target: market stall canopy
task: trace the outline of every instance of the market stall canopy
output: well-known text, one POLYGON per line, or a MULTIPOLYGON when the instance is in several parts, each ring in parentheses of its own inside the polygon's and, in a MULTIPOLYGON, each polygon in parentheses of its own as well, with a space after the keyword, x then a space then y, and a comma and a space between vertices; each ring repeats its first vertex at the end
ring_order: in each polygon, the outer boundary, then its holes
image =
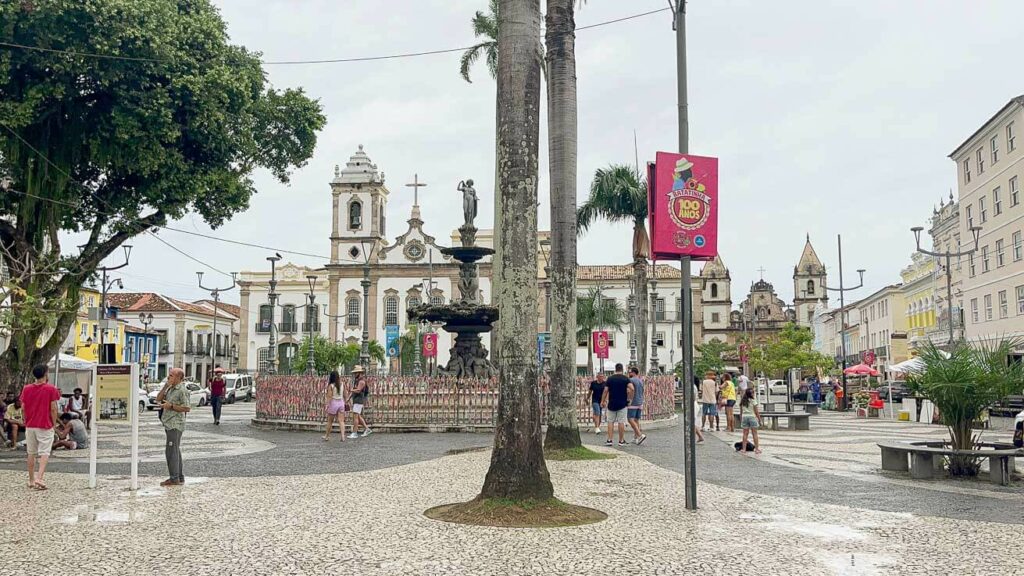
POLYGON ((899 363, 898 363, 889 367, 889 370, 893 372, 907 374, 915 374, 923 372, 925 369, 925 363, 920 358, 916 357, 899 363))
MULTIPOLYGON (((63 370, 86 371, 90 371, 95 367, 95 363, 70 355, 61 353, 59 356, 60 362, 60 369, 63 370)), ((49 366, 51 369, 55 367, 55 359, 50 359, 49 366)))
POLYGON ((52 383, 58 387, 62 394, 71 394, 75 388, 81 388, 88 393, 96 364, 71 355, 60 354, 59 377, 56 372, 55 359, 51 359, 48 364, 52 383))
POLYGON ((863 375, 872 376, 879 376, 880 374, 877 370, 863 363, 850 367, 845 370, 845 375, 865 376, 863 375))

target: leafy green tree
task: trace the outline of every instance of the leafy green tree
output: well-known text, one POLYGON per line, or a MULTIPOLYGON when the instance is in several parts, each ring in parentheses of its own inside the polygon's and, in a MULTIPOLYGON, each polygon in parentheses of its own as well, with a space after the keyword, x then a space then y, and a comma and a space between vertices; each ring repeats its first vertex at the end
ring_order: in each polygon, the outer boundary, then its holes
MULTIPOLYGON (((0 48, 0 244, 20 292, 13 294, 12 306, 31 298, 43 308, 55 309, 62 298, 77 304, 80 288, 104 259, 132 237, 194 212, 215 228, 246 207, 256 190, 250 174, 262 167, 283 182, 314 153, 317 132, 326 124, 319 104, 298 90, 270 88, 257 54, 230 43, 224 21, 211 0, 91 0, 87 2, 0 2, 0 34, 6 42, 45 49, 0 48), (86 238, 77 256, 62 252, 59 239, 61 232, 81 233, 86 238), (30 272, 56 266, 55 273, 37 277, 30 272)), ((0 355, 0 385, 19 385, 32 365, 53 356, 74 321, 77 309, 70 307, 58 314, 51 334, 36 346, 46 331, 42 326, 13 332, 8 349, 0 355)))
POLYGON ((705 344, 699 344, 695 346, 696 350, 700 356, 694 360, 693 375, 703 378, 705 372, 712 371, 719 373, 725 370, 725 363, 723 355, 734 353, 736 348, 716 338, 705 344))
MULTIPOLYGON (((322 375, 353 362, 358 358, 358 346, 353 350, 350 345, 336 343, 321 335, 315 335, 313 341, 314 361, 316 373, 322 375)), ((292 374, 301 374, 306 373, 310 341, 308 335, 302 341, 292 361, 291 370, 292 374)))
MULTIPOLYGON (((647 334, 648 312, 647 260, 650 255, 650 241, 646 228, 648 209, 647 182, 635 167, 624 165, 613 165, 597 170, 591 183, 589 197, 577 210, 578 232, 582 234, 599 219, 615 222, 628 222, 633 224, 633 283, 637 297, 637 330, 639 334, 647 334)), ((638 338, 638 362, 641 367, 647 366, 647 338, 638 338)))
POLYGON ((754 373, 762 373, 770 377, 782 377, 789 368, 796 368, 813 372, 820 368, 826 369, 835 365, 834 359, 812 349, 813 336, 809 328, 789 323, 767 343, 754 345, 749 354, 749 363, 754 373))
MULTIPOLYGON (((973 425, 993 404, 1012 394, 1020 394, 1024 388, 1024 363, 1010 361, 1011 356, 1024 345, 1024 339, 1006 339, 999 342, 973 345, 963 341, 957 343, 948 354, 930 343, 922 348, 918 357, 924 362, 924 372, 908 375, 908 386, 931 400, 938 409, 941 422, 948 427, 952 448, 960 450, 973 450, 977 441, 973 425)), ((965 456, 952 456, 949 463, 950 474, 954 476, 976 476, 980 467, 978 459, 965 456)))
POLYGON ((617 333, 621 332, 627 321, 627 315, 626 311, 618 300, 611 298, 604 298, 598 299, 598 292, 595 288, 591 288, 585 293, 577 295, 576 304, 577 323, 576 328, 576 341, 581 342, 586 342, 588 357, 588 373, 593 375, 594 371, 592 333, 596 330, 603 329, 617 333))

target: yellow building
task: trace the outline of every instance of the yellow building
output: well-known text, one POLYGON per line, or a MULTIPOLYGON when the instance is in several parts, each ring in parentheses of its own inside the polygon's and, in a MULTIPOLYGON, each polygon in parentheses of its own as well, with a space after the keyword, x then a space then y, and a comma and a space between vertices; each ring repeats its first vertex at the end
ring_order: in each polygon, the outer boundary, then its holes
MULTIPOLYGON (((74 344, 74 356, 92 362, 97 362, 99 355, 98 351, 100 338, 99 321, 90 319, 89 310, 100 307, 101 293, 93 288, 83 286, 80 291, 80 306, 70 339, 74 344)), ((106 333, 104 337, 105 344, 115 344, 115 361, 119 362, 123 355, 125 336, 124 326, 119 322, 113 325, 106 333)), ((98 316, 94 313, 93 318, 98 316)))
POLYGON ((915 252, 912 256, 912 263, 901 271, 901 275, 903 283, 903 298, 905 305, 905 314, 907 323, 909 344, 911 348, 919 348, 928 338, 928 333, 936 327, 937 323, 935 288, 935 277, 937 268, 935 260, 931 257, 915 252))

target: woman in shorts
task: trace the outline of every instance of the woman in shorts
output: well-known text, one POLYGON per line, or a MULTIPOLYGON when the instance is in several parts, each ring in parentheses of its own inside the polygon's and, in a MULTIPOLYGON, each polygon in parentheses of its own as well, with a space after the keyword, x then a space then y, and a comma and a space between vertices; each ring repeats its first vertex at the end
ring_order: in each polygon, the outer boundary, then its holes
POLYGON ((337 371, 332 371, 329 376, 329 386, 327 394, 327 416, 326 431, 322 441, 328 442, 333 426, 333 422, 337 419, 341 432, 341 441, 345 442, 345 405, 343 388, 340 377, 337 371))
POLYGON ((753 436, 754 454, 760 454, 758 430, 761 423, 761 419, 760 410, 757 402, 754 398, 754 393, 753 389, 748 387, 743 394, 740 404, 741 427, 742 431, 741 448, 740 452, 747 453, 748 434, 753 436))

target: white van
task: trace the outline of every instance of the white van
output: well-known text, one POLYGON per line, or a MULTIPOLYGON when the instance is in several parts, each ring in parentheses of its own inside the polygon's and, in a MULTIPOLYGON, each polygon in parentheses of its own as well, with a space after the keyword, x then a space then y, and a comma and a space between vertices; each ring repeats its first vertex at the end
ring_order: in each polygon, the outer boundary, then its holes
POLYGON ((254 396, 254 391, 253 376, 246 374, 224 374, 224 379, 226 384, 225 393, 225 398, 227 403, 233 403, 237 400, 251 401, 254 396))

